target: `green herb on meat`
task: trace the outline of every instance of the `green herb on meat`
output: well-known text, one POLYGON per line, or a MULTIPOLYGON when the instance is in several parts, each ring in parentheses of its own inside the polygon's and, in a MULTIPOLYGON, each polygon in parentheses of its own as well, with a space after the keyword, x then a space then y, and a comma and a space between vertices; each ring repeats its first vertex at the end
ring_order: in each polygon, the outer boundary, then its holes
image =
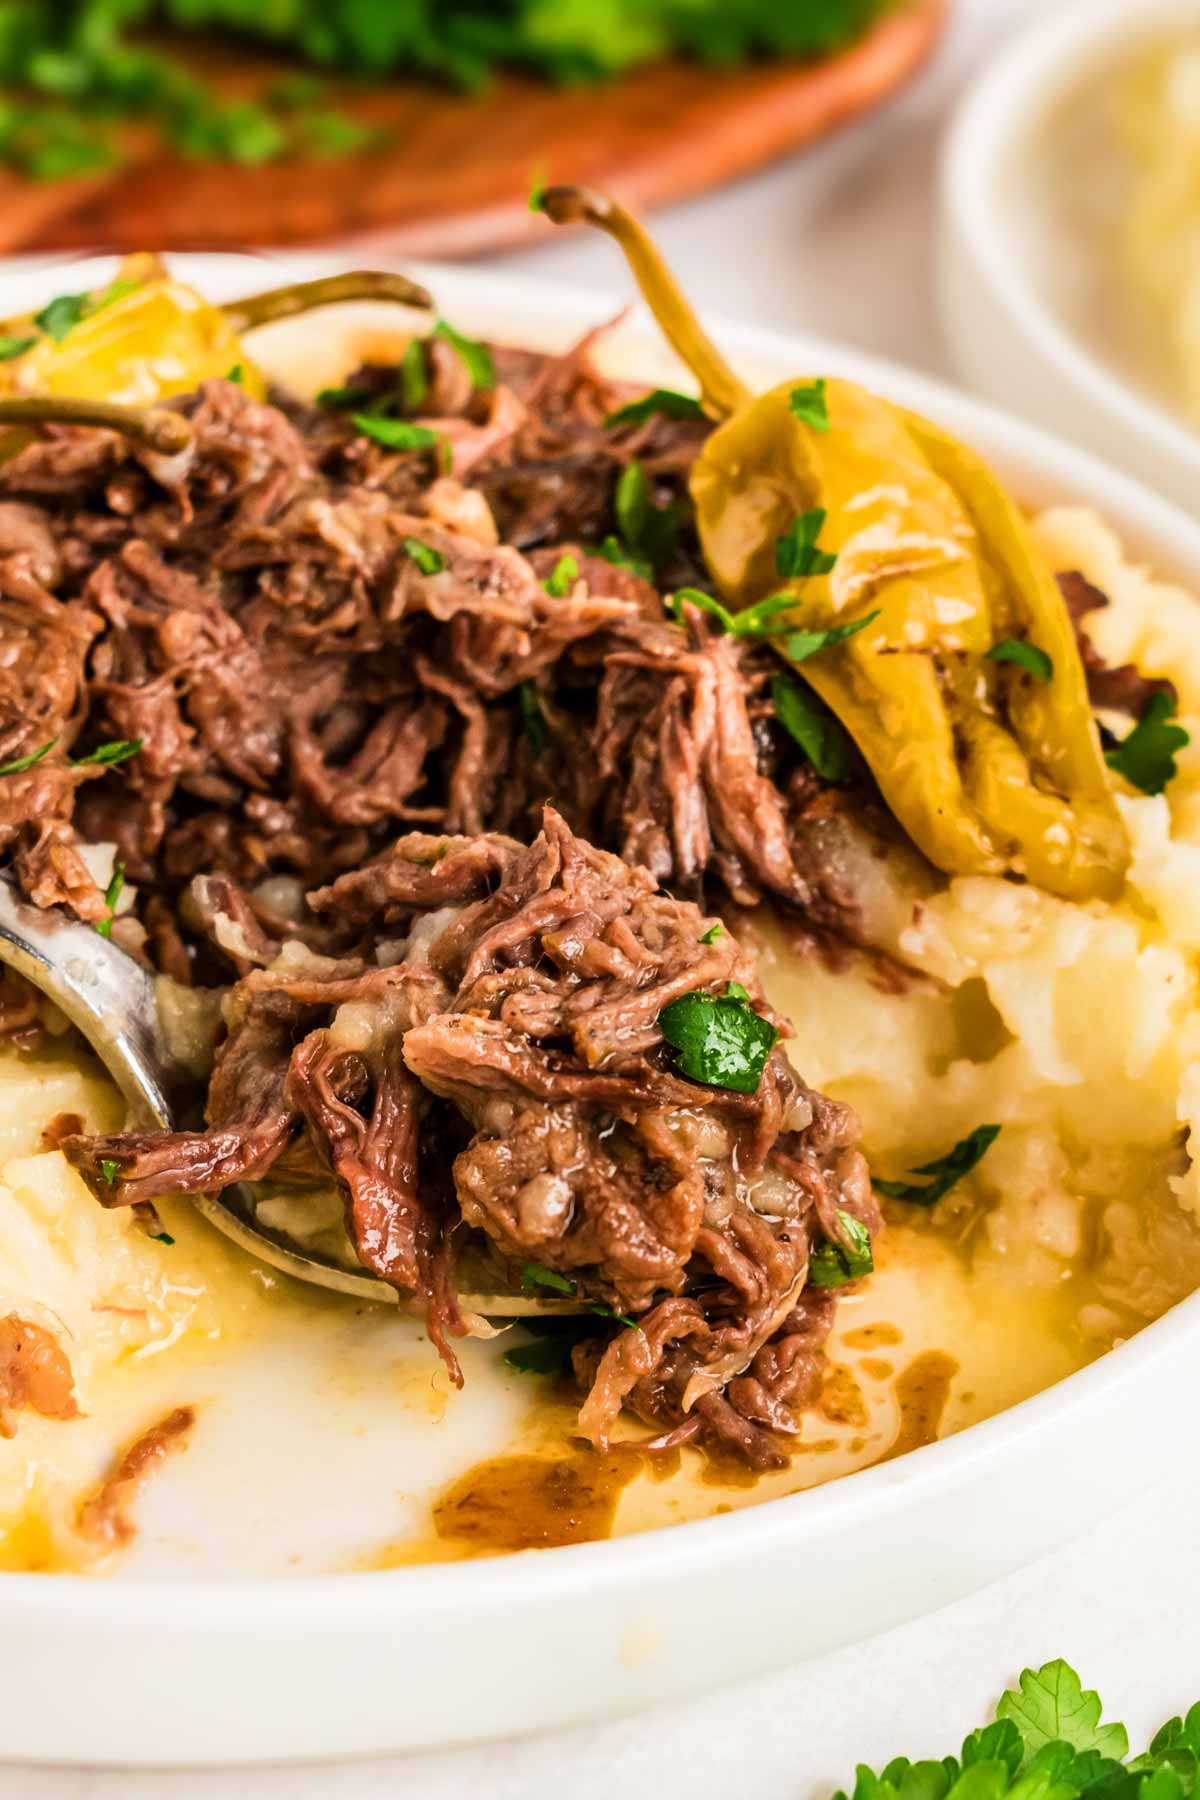
POLYGON ((917 1168, 912 1172, 932 1178, 928 1183, 920 1184, 872 1178, 874 1187, 887 1197, 929 1207, 940 1199, 978 1164, 999 1135, 1001 1128, 1000 1124, 987 1124, 976 1128, 959 1142, 944 1156, 917 1168))
POLYGON ((606 427, 611 428, 645 424, 652 417, 660 415, 675 419, 705 418, 704 412, 699 401, 692 396, 659 387, 637 401, 629 402, 608 415, 604 422, 606 427))
POLYGON ((103 743, 90 752, 74 761, 76 766, 98 765, 103 766, 117 766, 138 754, 144 745, 144 739, 140 738, 135 740, 117 740, 103 743))
POLYGON ((105 904, 108 909, 107 916, 94 924, 94 929, 97 934, 105 938, 111 938, 117 906, 125 884, 125 866, 123 862, 117 861, 104 895, 105 904))
POLYGON ((448 343, 460 357, 475 389, 485 389, 494 387, 496 383, 496 371, 491 353, 487 346, 460 333, 446 320, 440 318, 434 327, 432 335, 448 343))
POLYGON ((822 778, 834 785, 847 781, 853 772, 854 754, 852 741, 839 721, 811 690, 785 673, 778 673, 772 680, 772 701, 776 717, 803 751, 822 778))
POLYGON ((798 579, 830 572, 836 564, 836 554, 819 550, 818 539, 828 517, 825 508, 812 508, 797 517, 790 528, 776 540, 776 568, 779 575, 787 579, 798 579))
POLYGON ((699 992, 682 995, 663 1009, 658 1018, 659 1028, 681 1073, 694 1081, 743 1093, 756 1093, 768 1057, 778 1037, 777 1029, 753 1009, 744 986, 730 982, 722 995, 699 992))
POLYGON ((408 421, 377 417, 357 411, 352 416, 352 422, 358 432, 391 451, 406 451, 436 449, 439 441, 436 434, 428 428, 408 421))
POLYGON ((810 1256, 808 1280, 811 1284, 826 1289, 835 1289, 873 1273, 874 1265, 870 1234, 862 1223, 844 1210, 839 1209, 838 1218, 843 1234, 842 1241, 827 1240, 815 1247, 810 1256))
POLYGON ((547 594, 554 598, 565 598, 580 577, 580 570, 577 558, 570 554, 566 554, 558 559, 551 573, 542 583, 547 594))
POLYGON ((413 536, 406 536, 403 541, 403 546, 407 554, 423 575, 428 576, 442 572, 446 566, 446 557, 434 547, 413 536))
POLYGON ((32 752, 0 765, 0 776, 22 773, 36 765, 52 751, 60 739, 56 736, 32 752))
POLYGON ((38 338, 34 336, 4 333, 0 335, 0 362, 10 361, 22 355, 36 344, 38 338))
POLYGON ((680 528, 680 509, 675 502, 655 505, 643 465, 635 459, 624 469, 616 485, 614 507, 622 544, 631 557, 639 559, 653 569, 665 563, 674 552, 680 528))

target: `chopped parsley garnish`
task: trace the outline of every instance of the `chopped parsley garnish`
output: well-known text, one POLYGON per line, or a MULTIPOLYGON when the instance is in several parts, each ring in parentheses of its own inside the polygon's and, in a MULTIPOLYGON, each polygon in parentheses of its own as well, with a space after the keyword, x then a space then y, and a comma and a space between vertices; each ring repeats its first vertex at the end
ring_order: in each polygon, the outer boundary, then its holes
POLYGON ((461 359, 470 377, 474 389, 493 388, 496 383, 496 371, 491 353, 487 346, 460 333, 446 320, 440 318, 431 334, 449 343, 461 359))
POLYGON ((664 600, 665 609, 677 621, 681 620, 683 604, 689 604, 717 619, 723 630, 733 635, 761 638, 784 637, 786 654, 794 663, 802 662, 818 652, 851 638, 881 615, 879 608, 847 624, 815 630, 791 630, 786 622, 787 615, 795 612, 799 603, 796 595, 790 592, 773 594, 733 614, 717 599, 701 590, 688 587, 676 591, 664 600))
POLYGON ((446 566, 446 559, 441 551, 413 536, 406 536, 403 541, 403 546, 407 554, 423 575, 428 576, 442 572, 446 566))
POLYGON ((653 566, 646 560, 637 556, 627 549, 616 536, 609 534, 596 548, 596 553, 611 564, 618 567, 627 567, 644 579, 652 581, 654 574, 653 566))
POLYGON ((821 630, 797 631, 789 634, 785 641, 786 654, 793 663, 803 662, 816 653, 844 641, 858 633, 880 616, 881 610, 877 609, 859 619, 846 624, 821 630))
POLYGON ((535 681, 527 680, 518 686, 518 700, 524 731, 534 757, 541 754, 550 740, 542 707, 540 692, 535 681))
POLYGON ((1021 639, 1005 638, 987 651, 985 659, 1001 663, 1009 663, 1020 667, 1042 681, 1049 681, 1053 673, 1053 663, 1051 657, 1039 647, 1021 639))
POLYGON ((826 508, 812 508, 797 517, 788 531, 776 540, 776 568, 779 575, 786 579, 798 579, 829 573, 837 563, 836 553, 824 552, 818 548, 818 540, 827 518, 826 508))
POLYGON ((542 583, 547 594, 554 598, 565 598, 580 575, 579 563, 574 555, 566 554, 559 558, 552 572, 542 583))
POLYGON ((573 1295, 576 1291, 574 1283, 560 1273, 534 1261, 527 1261, 521 1266, 521 1287, 527 1292, 532 1292, 539 1288, 545 1288, 562 1294, 573 1295))
POLYGON ((704 945, 711 945, 718 941, 724 934, 723 925, 718 921, 708 928, 699 938, 699 942, 704 945))
MULTIPOLYGON (((577 1297, 580 1292, 576 1284, 558 1272, 533 1261, 528 1261, 522 1264, 521 1281, 523 1290, 528 1293, 536 1292, 537 1288, 544 1288, 566 1296, 577 1297)), ((636 1321, 626 1315, 619 1313, 602 1301, 580 1300, 584 1310, 589 1314, 616 1321, 631 1329, 639 1329, 636 1321)))
POLYGON ((120 1172, 120 1164, 116 1159, 106 1158, 99 1158, 99 1164, 100 1172, 105 1182, 110 1186, 115 1185, 120 1172))
POLYGON ((362 412, 352 414, 352 421, 357 431, 391 451, 403 451, 437 449, 438 436, 427 427, 407 421, 373 416, 362 412))
POLYGON ((838 1209, 838 1218, 843 1234, 843 1240, 839 1242, 828 1240, 814 1248, 810 1256, 808 1278, 810 1284, 827 1289, 838 1288, 873 1273, 874 1265, 870 1234, 864 1225, 845 1210, 838 1209))
POLYGON ((346 410, 361 407, 372 398, 371 390, 363 387, 340 386, 322 388, 316 395, 316 404, 324 410, 333 411, 346 410))
POLYGON ((531 177, 531 184, 528 199, 528 210, 532 213, 537 214, 542 212, 547 185, 546 173, 543 167, 536 166, 531 177))
POLYGON ((123 862, 117 861, 114 867, 112 875, 104 894, 104 900, 108 910, 107 917, 95 923, 94 930, 103 937, 111 938, 116 909, 125 884, 125 866, 123 862))
POLYGON ((540 1338, 531 1343, 514 1346, 505 1353, 503 1361, 516 1372, 548 1376, 566 1375, 571 1366, 571 1352, 575 1343, 582 1340, 582 1333, 580 1338, 555 1336, 540 1338))
POLYGON ((400 360, 398 371, 401 397, 404 408, 411 413, 418 412, 425 404, 429 389, 429 383, 424 342, 418 338, 413 338, 407 344, 400 360))
POLYGON ((788 399, 792 414, 817 431, 828 432, 830 428, 826 396, 826 378, 819 378, 811 383, 801 384, 792 389, 788 399))
POLYGON ((75 766, 99 765, 104 766, 116 766, 128 760, 139 753, 144 744, 144 739, 140 738, 136 740, 117 740, 104 743, 85 755, 75 760, 75 766))
POLYGON ((852 740, 834 715, 812 691, 783 672, 773 676, 771 692, 776 717, 803 751, 823 779, 835 785, 848 780, 855 766, 852 740))
POLYGON ((54 298, 34 316, 34 323, 56 343, 61 343, 75 326, 135 289, 139 283, 124 279, 115 279, 107 288, 96 294, 87 292, 61 295, 54 298))
POLYGON ((56 736, 32 752, 0 765, 0 776, 24 772, 38 763, 52 751, 60 739, 56 736))
POLYGON ((5 333, 0 335, 0 362, 10 361, 20 356, 35 345, 37 341, 36 336, 24 336, 16 334, 5 333))
POLYGON ((244 366, 240 363, 236 363, 230 368, 225 378, 229 382, 235 385, 244 386, 245 380, 244 366))
POLYGON ((609 414, 604 421, 606 428, 645 424, 650 418, 660 415, 676 419, 705 418, 704 410, 697 398, 672 390, 657 388, 639 400, 627 403, 609 414))
POLYGON ((640 558, 653 569, 667 561, 675 549, 680 525, 679 507, 672 502, 660 507, 654 503, 643 466, 635 459, 624 469, 617 483, 614 503, 617 523, 623 545, 632 557, 640 558))
POLYGON ((153 1231, 148 1234, 153 1241, 160 1242, 172 1247, 176 1241, 174 1237, 165 1231, 153 1231))
POLYGON ((1160 795, 1177 773, 1176 753, 1190 743, 1190 733, 1174 722, 1175 704, 1170 693, 1160 690, 1151 695, 1137 724, 1117 746, 1107 751, 1105 759, 1108 765, 1132 785, 1149 795, 1160 795))
POLYGON ((886 1180, 872 1177, 874 1187, 889 1198, 929 1207, 939 1200, 978 1164, 999 1135, 1001 1128, 1000 1124, 988 1124, 977 1127, 942 1157, 915 1169, 913 1173, 932 1177, 928 1183, 920 1184, 886 1180))
POLYGON ((778 1037, 778 1030, 752 1008, 745 987, 731 982, 721 996, 700 992, 681 995, 659 1013, 658 1024, 666 1043, 672 1047, 679 1070, 691 1080, 748 1094, 757 1092, 766 1061, 778 1037))

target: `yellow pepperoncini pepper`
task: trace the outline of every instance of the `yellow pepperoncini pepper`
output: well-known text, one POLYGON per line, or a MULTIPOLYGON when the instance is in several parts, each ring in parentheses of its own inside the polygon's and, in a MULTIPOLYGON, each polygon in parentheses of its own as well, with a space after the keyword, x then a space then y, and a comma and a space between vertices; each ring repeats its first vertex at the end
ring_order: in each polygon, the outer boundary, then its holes
POLYGON ((265 397, 267 380, 242 343, 244 332, 318 306, 349 300, 380 299, 426 309, 432 304, 427 292, 401 275, 360 271, 287 286, 221 306, 204 299, 195 289, 170 277, 156 257, 129 257, 110 287, 73 299, 77 302, 54 330, 47 329, 49 311, 3 323, 0 330, 9 340, 31 339, 28 349, 0 366, 0 393, 26 396, 39 395, 139 406, 191 391, 206 378, 235 378, 255 399, 265 397))
POLYGON ((1019 510, 984 464, 947 434, 848 381, 790 382, 754 398, 720 359, 636 221, 608 201, 577 189, 549 189, 542 203, 555 220, 585 218, 607 230, 625 247, 648 302, 672 343, 698 376, 704 410, 721 420, 694 464, 690 486, 705 561, 725 605, 740 610, 781 592, 795 592, 797 607, 774 614, 775 643, 785 655, 788 629, 817 630, 868 621, 832 648, 806 658, 797 668, 852 735, 897 820, 934 865, 952 873, 1011 872, 1072 899, 1112 895, 1122 883, 1130 848, 1108 781, 1070 616, 1019 510), (780 578, 776 547, 803 514, 824 514, 812 573, 780 578), (987 654, 1015 640, 1040 655, 1037 670, 987 654), (796 393, 821 396, 820 413, 793 404, 796 393))

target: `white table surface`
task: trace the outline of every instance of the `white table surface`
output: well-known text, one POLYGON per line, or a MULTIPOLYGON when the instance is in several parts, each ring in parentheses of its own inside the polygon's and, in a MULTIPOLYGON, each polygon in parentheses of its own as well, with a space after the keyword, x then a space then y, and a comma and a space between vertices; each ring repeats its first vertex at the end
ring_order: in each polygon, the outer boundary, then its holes
MULTIPOLYGON (((0 1800, 418 1800, 610 1800, 654 1793, 657 1800, 814 1800, 851 1781, 857 1760, 878 1766, 894 1754, 937 1755, 953 1748, 1023 1666, 1065 1654, 1139 1738, 1200 1696, 1200 1540, 1195 1501, 1200 1460, 1184 1450, 1195 1429, 1182 1420, 1180 1480, 1171 1491, 1156 1491, 1082 1540, 966 1601, 832 1657, 665 1712, 515 1743, 346 1766, 194 1773, 132 1773, 0 1768, 0 1800)), ((1055 0, 958 0, 955 24, 938 62, 899 103, 821 149, 655 219, 656 232, 694 297, 737 317, 836 336, 941 373, 946 367, 930 296, 932 185, 940 132, 961 84, 995 44, 1055 0)), ((614 253, 605 242, 575 239, 507 259, 523 271, 578 284, 618 285, 614 253)), ((229 1694, 229 1706, 252 1704, 252 1695, 229 1694)))

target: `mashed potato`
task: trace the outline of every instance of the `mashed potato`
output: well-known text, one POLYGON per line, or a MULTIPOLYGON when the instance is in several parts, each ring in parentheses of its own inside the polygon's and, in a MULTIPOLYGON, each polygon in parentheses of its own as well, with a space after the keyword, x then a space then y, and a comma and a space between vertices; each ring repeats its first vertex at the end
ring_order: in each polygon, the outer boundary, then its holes
MULTIPOLYGON (((773 1000, 797 1022, 793 1054, 806 1079, 859 1109, 868 1150, 880 1174, 900 1177, 987 1121, 1003 1128, 982 1164, 931 1212, 896 1205, 875 1288, 846 1308, 845 1336, 867 1318, 920 1314, 905 1343, 944 1344, 962 1364, 962 1383, 943 1429, 955 1429, 1044 1385, 1135 1330, 1200 1284, 1200 825, 1200 618, 1193 597, 1127 564, 1113 534, 1090 512, 1058 509, 1039 518, 1036 531, 1056 568, 1080 568, 1113 602, 1087 622, 1104 657, 1172 678, 1193 739, 1165 796, 1121 799, 1135 850, 1131 878, 1119 903, 1073 904, 1005 879, 977 877, 942 882, 911 904, 891 903, 882 936, 913 979, 894 992, 863 962, 838 970, 788 952, 784 927, 767 925, 763 974, 773 1000)), ((113 1129, 121 1103, 102 1073, 64 1037, 29 1059, 0 1051, 0 1317, 12 1312, 55 1333, 70 1358, 81 1416, 68 1424, 20 1412, 15 1439, 0 1443, 0 1567, 87 1566, 75 1526, 79 1504, 121 1446, 172 1406, 201 1398, 211 1346, 246 1339, 246 1356, 267 1355, 280 1308, 271 1277, 253 1268, 183 1206, 163 1210, 174 1244, 153 1241, 127 1212, 99 1209, 59 1154, 43 1148, 42 1131, 59 1113, 77 1112, 90 1129, 113 1129)), ((794 1488, 879 1455, 860 1430, 844 1456, 785 1479, 794 1488)), ((656 1483, 658 1513, 629 1514, 641 1526, 712 1509, 711 1487, 671 1515, 656 1483)), ((734 1504, 786 1490, 781 1476, 734 1504)), ((289 1307, 331 1308, 320 1296, 296 1300, 289 1307)))
POLYGON ((1120 902, 1075 904, 997 877, 956 878, 899 915, 887 933, 888 946, 902 963, 926 979, 899 994, 883 993, 865 970, 837 973, 807 965, 779 970, 773 992, 797 1022, 796 1060, 816 1085, 854 1103, 864 1122, 867 1148, 880 1175, 899 1175, 938 1156, 982 1122, 1001 1124, 1001 1135, 977 1171, 936 1209, 935 1224, 964 1242, 975 1266, 1036 1287, 1068 1287, 1074 1325, 1082 1333, 1111 1343, 1200 1284, 1200 884, 1200 619, 1194 597, 1126 563, 1115 535, 1090 511, 1057 508, 1037 520, 1037 534, 1056 569, 1078 568, 1110 597, 1111 606, 1088 616, 1087 626, 1105 659, 1171 678, 1179 689, 1181 719, 1194 735, 1164 796, 1120 799, 1135 851, 1130 878, 1120 902))

